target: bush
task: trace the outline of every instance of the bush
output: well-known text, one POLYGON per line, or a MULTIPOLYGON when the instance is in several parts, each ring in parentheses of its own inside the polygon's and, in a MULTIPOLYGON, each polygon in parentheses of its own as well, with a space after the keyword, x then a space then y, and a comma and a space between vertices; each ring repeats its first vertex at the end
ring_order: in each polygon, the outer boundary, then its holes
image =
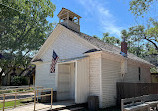
POLYGON ((28 81, 26 77, 20 76, 14 76, 11 81, 11 84, 16 86, 23 85, 27 85, 28 83, 28 81))

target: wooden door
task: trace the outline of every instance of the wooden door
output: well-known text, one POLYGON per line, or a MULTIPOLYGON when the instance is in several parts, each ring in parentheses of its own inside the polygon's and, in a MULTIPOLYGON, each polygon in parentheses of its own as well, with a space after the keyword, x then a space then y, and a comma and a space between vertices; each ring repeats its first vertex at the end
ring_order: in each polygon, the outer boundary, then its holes
POLYGON ((75 103, 83 103, 87 102, 87 99, 89 95, 89 58, 84 58, 82 59, 77 61, 76 70, 76 77, 77 79, 75 81, 76 83, 75 86, 76 84, 75 89, 75 103))

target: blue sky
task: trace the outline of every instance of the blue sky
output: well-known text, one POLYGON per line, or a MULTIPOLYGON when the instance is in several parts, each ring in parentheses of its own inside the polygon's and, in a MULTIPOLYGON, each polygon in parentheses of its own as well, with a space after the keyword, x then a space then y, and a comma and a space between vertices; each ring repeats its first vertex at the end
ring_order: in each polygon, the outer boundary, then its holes
POLYGON ((142 20, 138 19, 137 20, 129 10, 129 0, 52 0, 52 3, 56 5, 56 10, 54 13, 54 17, 52 18, 48 18, 49 22, 57 22, 57 24, 59 20, 57 16, 57 15, 62 8, 63 7, 68 9, 74 12, 82 17, 80 21, 80 26, 81 32, 85 33, 92 36, 95 35, 99 36, 97 37, 101 37, 103 36, 102 34, 106 32, 108 32, 112 35, 116 37, 120 38, 120 31, 127 28, 138 24, 136 23, 140 21, 143 23, 142 20))

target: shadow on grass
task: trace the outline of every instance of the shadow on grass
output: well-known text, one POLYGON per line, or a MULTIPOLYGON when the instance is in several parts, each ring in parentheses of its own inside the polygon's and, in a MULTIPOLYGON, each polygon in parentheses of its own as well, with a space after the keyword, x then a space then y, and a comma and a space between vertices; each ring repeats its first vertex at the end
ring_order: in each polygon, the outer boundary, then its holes
MULTIPOLYGON (((120 107, 115 106, 111 107, 102 109, 97 110, 99 111, 121 111, 120 107)), ((87 109, 83 110, 81 111, 91 111, 87 109)))
POLYGON ((99 109, 98 111, 121 111, 120 107, 114 106, 112 107, 111 107, 103 109, 99 109))

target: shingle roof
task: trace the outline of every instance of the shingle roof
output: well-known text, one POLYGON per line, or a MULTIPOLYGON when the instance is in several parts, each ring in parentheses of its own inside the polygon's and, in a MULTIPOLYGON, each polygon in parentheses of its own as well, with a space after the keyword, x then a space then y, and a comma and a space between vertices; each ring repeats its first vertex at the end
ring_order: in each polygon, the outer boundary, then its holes
MULTIPOLYGON (((110 52, 117 55, 120 55, 121 48, 110 44, 108 43, 103 42, 103 41, 88 35, 83 33, 78 33, 80 37, 86 40, 92 44, 96 46, 102 50, 104 50, 108 52, 110 52)), ((136 61, 142 62, 147 64, 152 65, 152 64, 145 60, 140 58, 133 54, 128 52, 127 57, 133 60, 138 60, 136 61)))
MULTIPOLYGON (((74 30, 70 29, 65 26, 63 26, 77 34, 78 35, 85 40, 97 47, 102 50, 113 53, 113 54, 120 55, 121 48, 110 44, 108 43, 103 42, 103 41, 88 35, 80 32, 80 33, 75 32, 74 30)), ((154 65, 145 60, 140 58, 133 54, 128 52, 127 57, 130 59, 140 62, 150 65, 154 66, 154 65)))
POLYGON ((43 62, 43 60, 41 59, 36 59, 31 62, 36 62, 40 61, 43 62))
MULTIPOLYGON (((117 55, 120 55, 121 48, 110 44, 108 43, 106 43, 98 39, 83 33, 78 33, 80 37, 86 40, 92 44, 96 46, 102 50, 103 50, 113 53, 117 55)), ((145 63, 151 65, 152 65, 152 64, 145 60, 140 58, 133 54, 128 52, 127 57, 133 60, 134 60, 145 63)))
POLYGON ((71 58, 65 59, 61 59, 57 62, 59 63, 68 62, 78 60, 88 57, 89 56, 83 56, 79 57, 71 58))

